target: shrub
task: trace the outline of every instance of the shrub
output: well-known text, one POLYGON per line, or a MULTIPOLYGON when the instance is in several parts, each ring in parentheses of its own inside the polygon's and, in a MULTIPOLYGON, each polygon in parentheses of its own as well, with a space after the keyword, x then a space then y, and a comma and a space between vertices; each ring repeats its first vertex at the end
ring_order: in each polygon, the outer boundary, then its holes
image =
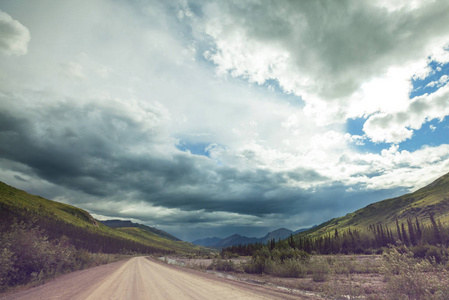
POLYGON ((9 279, 14 272, 15 270, 14 266, 16 258, 13 252, 12 252, 7 248, 3 248, 0 253, 0 289, 5 286, 9 284, 9 279))
POLYGON ((310 262, 310 266, 309 266, 312 273, 312 277, 313 281, 318 282, 322 282, 326 281, 331 270, 331 269, 327 260, 320 258, 316 258, 310 262))
POLYGON ((425 258, 429 260, 430 261, 434 261, 437 263, 446 263, 449 259, 449 255, 446 249, 445 249, 440 246, 440 247, 432 245, 419 245, 414 247, 410 248, 410 250, 415 258, 425 258))
POLYGON ((448 254, 446 250, 440 247, 434 246, 429 246, 429 248, 424 257, 430 261, 434 261, 437 263, 446 263, 448 260, 448 254))
POLYGON ((277 276, 282 277, 298 278, 302 278, 306 276, 307 272, 307 267, 303 260, 293 259, 288 259, 283 262, 274 263, 270 264, 267 273, 277 276))
POLYGON ((447 286, 441 282, 445 282, 441 279, 447 277, 447 271, 443 269, 439 269, 428 260, 424 259, 414 258, 411 251, 400 253, 395 249, 391 249, 383 256, 384 262, 382 268, 387 284, 386 291, 391 299, 445 299, 444 296, 447 292, 447 286))
POLYGON ((87 267, 108 263, 114 260, 115 256, 108 254, 92 254, 84 250, 76 250, 74 246, 70 244, 68 238, 63 236, 59 240, 49 241, 47 236, 39 228, 30 226, 23 223, 15 223, 10 226, 10 230, 3 233, 0 237, 0 290, 10 286, 27 283, 31 281, 40 281, 48 277, 87 267))
POLYGON ((250 273, 259 274, 266 273, 271 267, 272 263, 270 260, 260 256, 256 256, 251 259, 251 260, 244 263, 242 265, 243 268, 246 273, 250 273))
POLYGON ((251 259, 251 261, 248 261, 242 265, 245 272, 250 273, 255 273, 260 274, 266 272, 269 268, 271 264, 271 252, 267 249, 269 248, 264 247, 254 253, 251 259))
POLYGON ((234 262, 231 260, 214 259, 211 264, 207 267, 208 270, 225 271, 235 271, 236 269, 234 262))

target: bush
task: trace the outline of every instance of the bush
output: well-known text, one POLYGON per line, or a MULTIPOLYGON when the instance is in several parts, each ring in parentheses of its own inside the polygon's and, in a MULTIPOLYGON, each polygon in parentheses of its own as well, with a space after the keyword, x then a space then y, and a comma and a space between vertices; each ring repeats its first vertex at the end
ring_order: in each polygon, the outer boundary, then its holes
POLYGON ((73 259, 75 250, 64 239, 55 243, 48 242, 48 237, 44 235, 42 231, 37 228, 29 228, 24 223, 12 225, 11 230, 2 236, 2 246, 3 248, 2 259, 5 260, 10 257, 7 267, 3 266, 3 274, 7 273, 7 278, 2 280, 4 285, 13 285, 25 283, 34 280, 38 281, 47 276, 62 272, 68 269, 72 270, 75 264, 73 259), (6 273, 5 267, 9 269, 6 273))
POLYGON ((419 245, 414 247, 410 248, 410 250, 415 258, 425 258, 432 262, 440 263, 444 263, 448 262, 449 258, 448 250, 440 246, 428 245, 419 245))
POLYGON ((415 258, 411 251, 400 253, 395 249, 391 249, 383 256, 384 262, 382 268, 387 284, 386 291, 391 299, 443 299, 448 291, 447 287, 442 279, 447 277, 447 271, 443 269, 439 269, 428 260, 424 259, 415 258))
POLYGON ((307 267, 305 264, 304 260, 292 259, 288 259, 283 262, 269 264, 269 269, 268 267, 267 273, 277 276, 281 277, 298 278, 302 278, 306 276, 307 272, 307 267))
POLYGON ((30 226, 23 223, 15 223, 10 226, 10 230, 3 233, 0 237, 0 290, 4 289, 8 286, 23 284, 33 281, 38 282, 49 277, 92 266, 108 263, 114 260, 115 256, 108 254, 92 254, 84 250, 76 250, 74 246, 70 244, 68 238, 63 236, 59 240, 49 241, 47 236, 39 228, 30 226))
POLYGON ((297 249, 288 248, 278 249, 274 249, 271 251, 266 246, 255 252, 252 257, 251 261, 248 261, 242 264, 244 271, 248 273, 255 273, 259 274, 264 273, 271 274, 283 277, 299 277, 304 275, 306 267, 305 267, 304 263, 310 259, 310 255, 304 251, 297 249))
POLYGON ((12 252, 7 248, 3 248, 0 253, 0 289, 8 284, 9 280, 9 279, 15 271, 14 265, 15 263, 16 257, 15 257, 13 252, 12 252))
POLYGON ((249 273, 253 273, 260 274, 266 272, 269 268, 270 263, 271 265, 271 252, 267 249, 269 248, 264 247, 253 254, 251 261, 247 262, 242 265, 245 272, 249 273))
POLYGON ((223 271, 235 271, 236 269, 235 264, 230 260, 214 259, 211 264, 207 267, 208 270, 223 271))
POLYGON ((309 267, 312 273, 312 277, 313 281, 318 282, 322 282, 326 281, 331 271, 331 269, 327 260, 320 258, 316 258, 310 262, 310 266, 309 267))

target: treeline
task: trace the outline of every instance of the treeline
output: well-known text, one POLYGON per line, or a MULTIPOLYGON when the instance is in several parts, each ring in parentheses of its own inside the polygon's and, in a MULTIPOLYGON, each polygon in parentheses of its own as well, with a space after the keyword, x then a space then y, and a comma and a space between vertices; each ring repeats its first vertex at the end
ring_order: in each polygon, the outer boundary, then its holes
POLYGON ((396 228, 389 228, 380 223, 371 225, 364 231, 350 228, 341 232, 336 229, 331 233, 316 238, 306 237, 295 237, 291 236, 285 240, 280 240, 276 241, 273 239, 266 244, 259 244, 241 245, 228 247, 222 250, 222 257, 232 257, 233 255, 248 256, 253 255, 263 248, 270 250, 268 251, 287 249, 297 249, 305 252, 309 254, 366 254, 381 253, 383 248, 391 246, 443 245, 449 246, 449 227, 442 224, 436 221, 433 215, 429 214, 430 224, 424 225, 416 218, 413 220, 409 218, 405 223, 396 220, 396 228))

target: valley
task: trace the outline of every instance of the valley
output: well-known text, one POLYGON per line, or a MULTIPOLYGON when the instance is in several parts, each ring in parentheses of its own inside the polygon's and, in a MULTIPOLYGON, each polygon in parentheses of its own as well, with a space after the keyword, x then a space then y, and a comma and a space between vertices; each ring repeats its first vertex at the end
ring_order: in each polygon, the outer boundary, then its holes
POLYGON ((149 226, 121 220, 97 221, 84 210, 29 194, 4 184, 0 184, 0 198, 2 226, 0 278, 6 299, 30 299, 38 295, 56 295, 63 290, 73 299, 108 299, 113 294, 122 293, 123 297, 145 299, 147 294, 157 295, 161 299, 175 299, 182 293, 187 298, 206 299, 217 292, 222 300, 231 295, 224 287, 230 284, 235 294, 248 299, 265 299, 269 290, 270 299, 289 299, 292 295, 306 299, 317 299, 331 297, 360 297, 376 299, 417 295, 423 299, 444 299, 449 271, 449 228, 447 224, 449 189, 449 173, 427 186, 407 195, 374 203, 353 213, 298 232, 282 228, 269 233, 261 238, 249 238, 235 234, 226 239, 212 238, 196 241, 203 244, 214 243, 211 248, 181 241, 170 234, 149 226), (98 280, 89 281, 89 287, 81 292, 76 284, 70 288, 64 288, 64 276, 81 282, 85 276, 100 276, 98 280), (15 293, 14 286, 26 284, 39 285, 49 280, 45 285, 15 293), (199 275, 198 279, 191 279, 182 272, 199 275), (215 288, 209 280, 221 282, 215 288), (397 286, 415 286, 410 290, 397 286), (76 274, 85 274, 78 278, 76 274))

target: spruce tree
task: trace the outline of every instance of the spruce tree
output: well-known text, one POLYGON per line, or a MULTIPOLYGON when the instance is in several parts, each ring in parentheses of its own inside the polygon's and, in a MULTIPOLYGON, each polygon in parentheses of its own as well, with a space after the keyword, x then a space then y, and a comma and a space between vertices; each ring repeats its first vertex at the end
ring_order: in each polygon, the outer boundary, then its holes
POLYGON ((408 218, 407 221, 409 233, 411 245, 413 245, 413 246, 417 244, 416 240, 416 236, 414 230, 412 222, 410 218, 408 218))
POLYGON ((417 230, 416 235, 417 243, 420 243, 421 241, 422 236, 422 232, 420 224, 417 217, 415 217, 417 230))
POLYGON ((403 240, 404 244, 408 246, 409 245, 409 241, 405 228, 404 223, 401 223, 402 232, 403 240))
POLYGON ((434 232, 434 243, 437 244, 441 244, 442 242, 440 230, 436 222, 432 213, 429 213, 430 219, 434 232))
POLYGON ((403 235, 402 237, 401 231, 399 225, 398 219, 396 218, 397 231, 398 239, 403 242, 404 242, 403 235))

